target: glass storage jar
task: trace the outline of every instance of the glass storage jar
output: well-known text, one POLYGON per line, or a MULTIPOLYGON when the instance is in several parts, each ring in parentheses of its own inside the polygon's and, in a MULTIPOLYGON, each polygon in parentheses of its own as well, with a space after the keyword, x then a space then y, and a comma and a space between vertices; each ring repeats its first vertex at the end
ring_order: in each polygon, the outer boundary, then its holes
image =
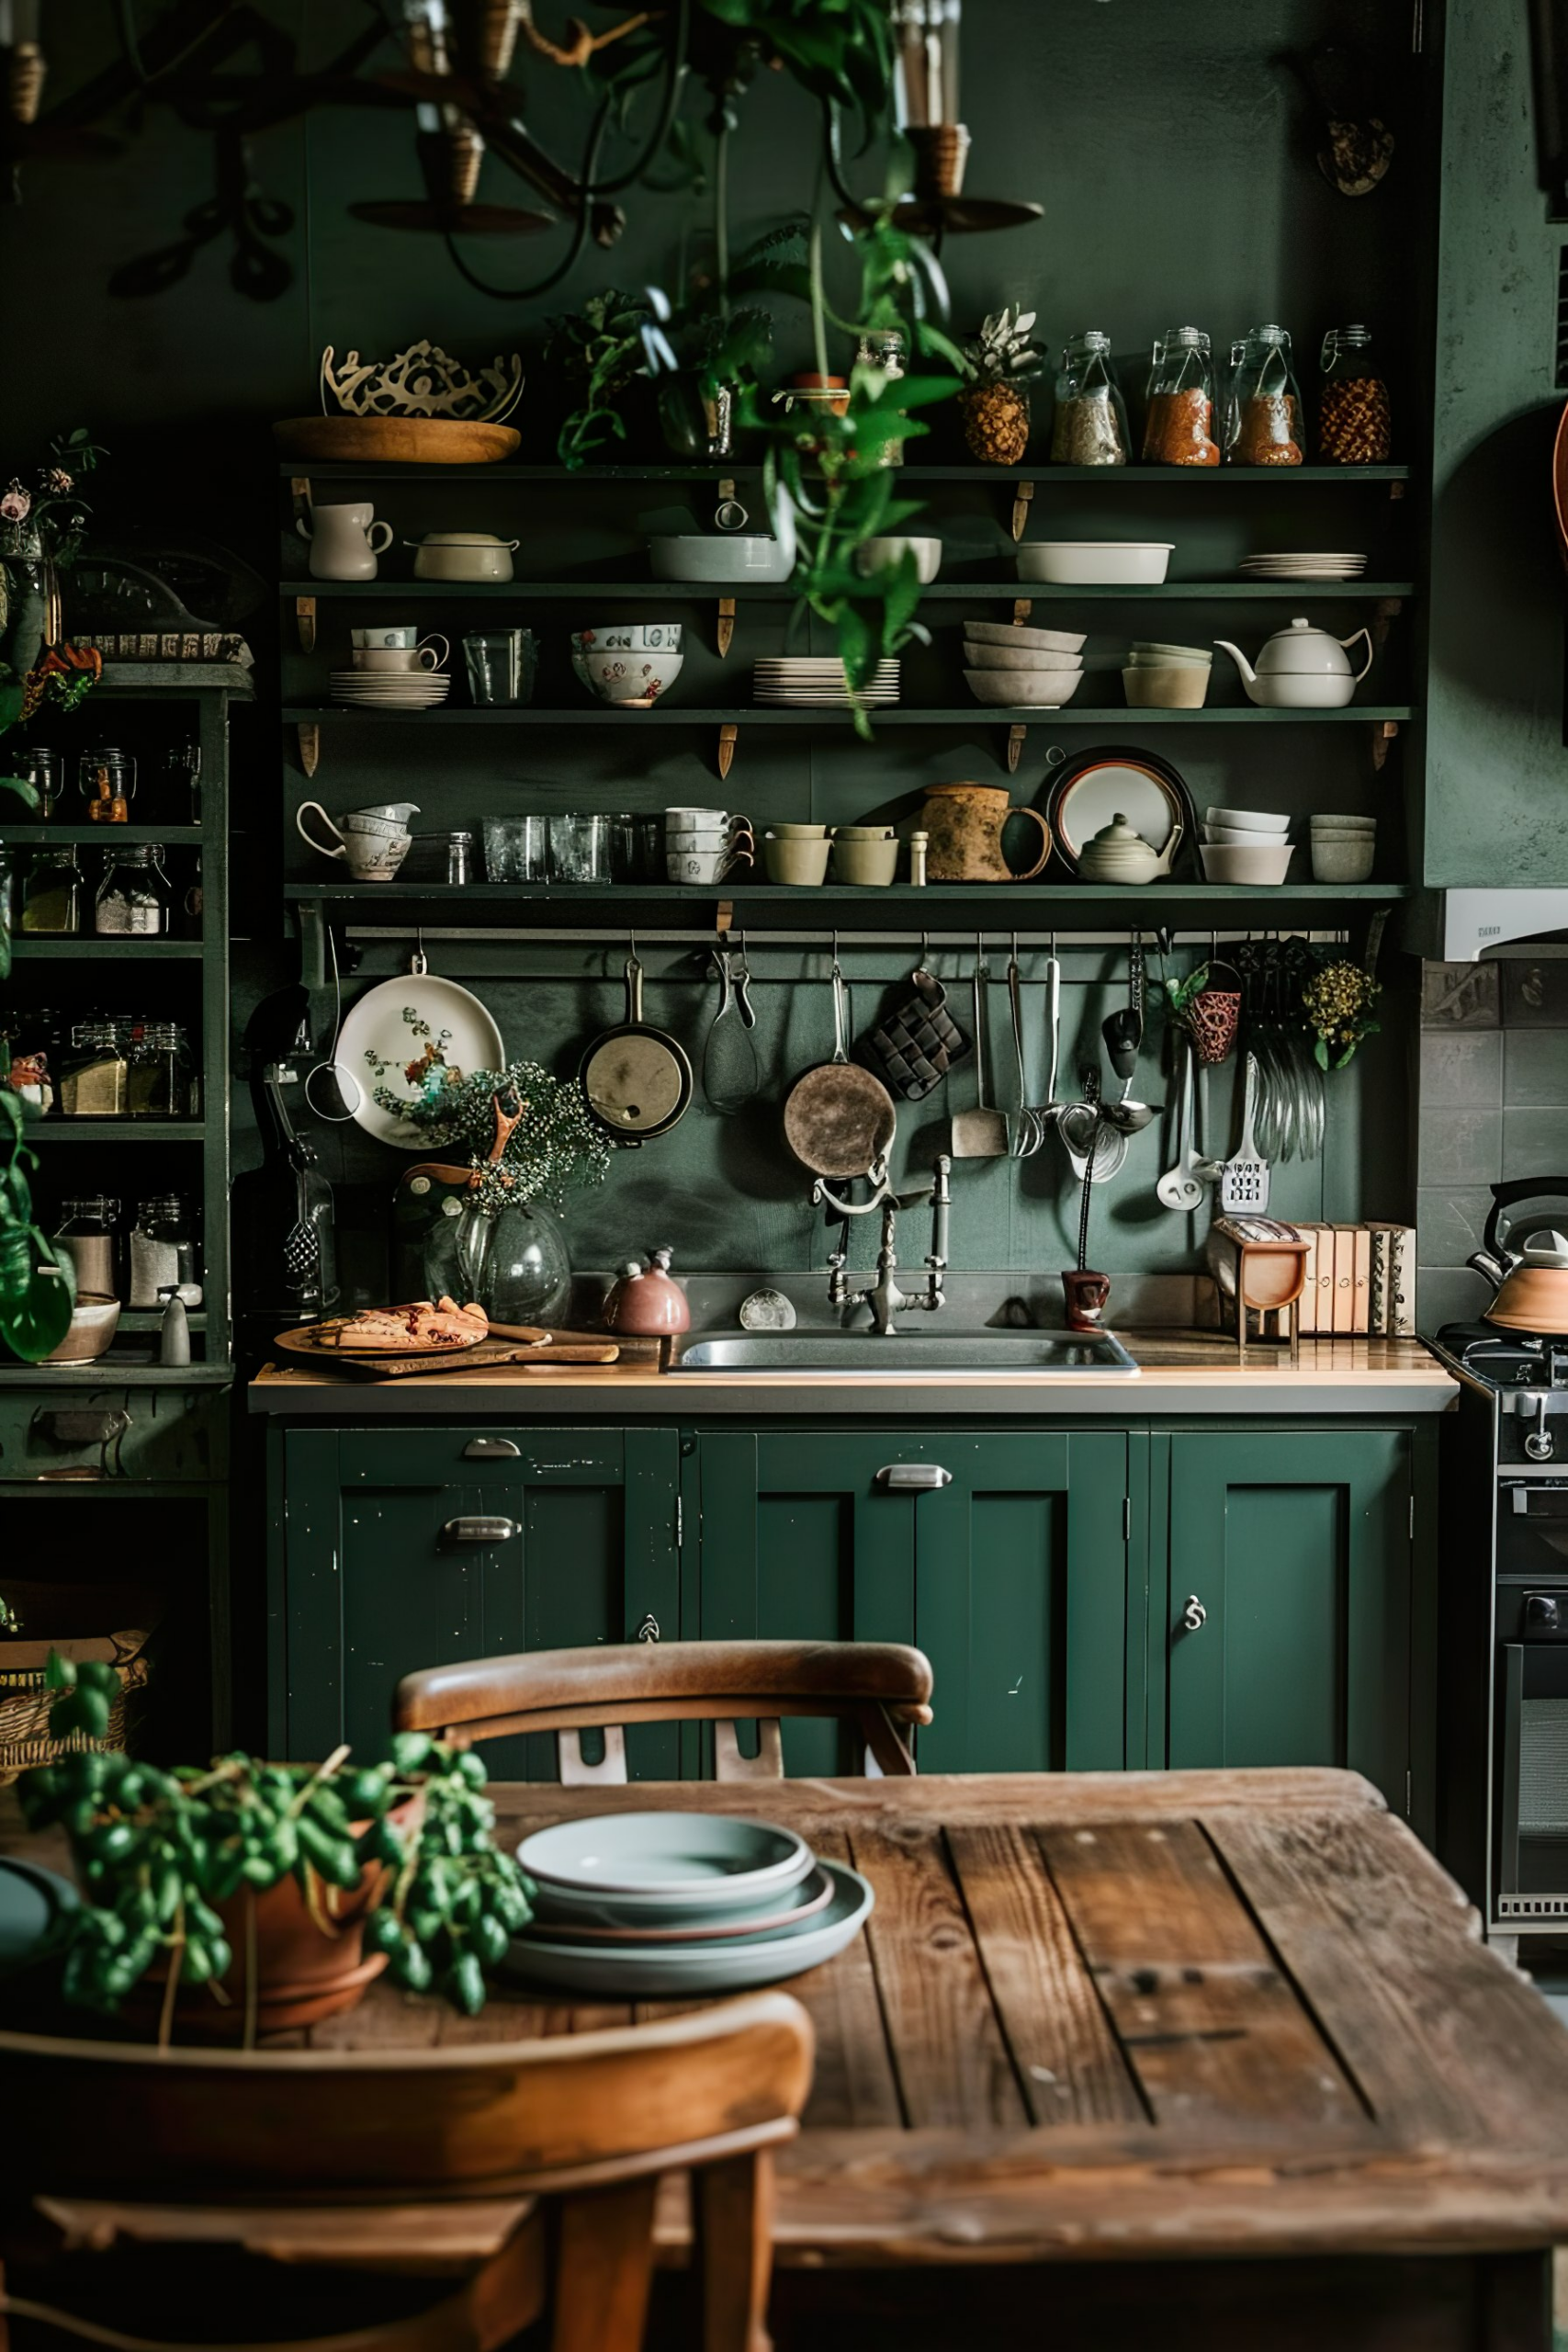
POLYGON ((119 747, 109 745, 82 752, 78 761, 78 785, 86 801, 89 823, 127 823, 130 820, 130 804, 137 790, 137 763, 135 757, 119 747))
POLYGON ((73 850, 63 847, 41 852, 31 865, 22 896, 19 928, 22 934, 74 935, 79 932, 84 878, 73 850))
POLYGON ((1120 466, 1128 463, 1129 435, 1124 403, 1112 364, 1110 337, 1100 330, 1090 330, 1066 343, 1055 381, 1055 403, 1050 456, 1052 463, 1089 466, 1120 466))
POLYGON ((182 1119, 192 1114, 193 1066, 186 1031, 181 1024, 171 1022, 149 1022, 142 1023, 130 1048, 128 1090, 130 1113, 134 1117, 182 1119))
POLYGON ((107 936, 166 936, 169 933, 174 893, 154 844, 128 844, 106 858, 103 877, 95 895, 94 928, 96 934, 107 936))
POLYGON ((68 1117, 116 1117, 125 1115, 128 1108, 129 1062, 121 1034, 113 1021, 96 1021, 77 1024, 71 1032, 71 1046, 64 1057, 59 1091, 61 1110, 68 1117))
POLYGON ((174 1287, 187 1308, 200 1306, 202 1299, 193 1219, 188 1206, 179 1194, 160 1195, 140 1203, 130 1239, 129 1306, 133 1309, 156 1309, 164 1304, 163 1294, 174 1287))
POLYGON ((1290 334, 1276 323, 1258 326, 1231 347, 1232 382, 1226 414, 1224 447, 1225 461, 1241 465, 1294 467, 1303 463, 1302 401, 1292 365, 1290 334))
POLYGON ((1210 337, 1201 330, 1186 325, 1171 330, 1153 346, 1142 455, 1145 463, 1179 466, 1218 466, 1221 453, 1214 434, 1214 381, 1210 337))
POLYGON ((78 1294, 90 1293, 111 1297, 118 1295, 116 1231, 120 1214, 120 1203, 106 1196, 91 1195, 66 1199, 62 1205, 62 1220, 53 1238, 56 1245, 71 1258, 74 1268, 78 1294))
POLYGON ((1317 414, 1317 450, 1321 462, 1346 466, 1387 463, 1392 449, 1391 408, 1388 390, 1373 355, 1371 331, 1359 324, 1328 329, 1320 354, 1322 375, 1317 414))

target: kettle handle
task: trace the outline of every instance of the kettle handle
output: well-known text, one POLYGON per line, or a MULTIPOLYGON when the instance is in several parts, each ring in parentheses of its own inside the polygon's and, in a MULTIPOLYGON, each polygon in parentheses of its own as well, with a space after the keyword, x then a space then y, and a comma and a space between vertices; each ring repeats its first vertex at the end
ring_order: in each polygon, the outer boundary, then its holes
POLYGON ((1488 1255, 1497 1256, 1499 1251, 1498 1232, 1502 1211, 1523 1201, 1558 1199, 1568 1202, 1568 1177, 1543 1177, 1513 1180, 1491 1185, 1493 1203, 1483 1232, 1483 1249, 1488 1255))
POLYGON ((1346 639, 1339 641, 1342 648, 1348 650, 1348 647, 1355 642, 1358 637, 1365 639, 1367 646, 1366 659, 1361 668, 1354 673, 1354 683, 1360 683, 1370 672, 1375 654, 1375 650, 1370 630, 1364 626, 1346 639))

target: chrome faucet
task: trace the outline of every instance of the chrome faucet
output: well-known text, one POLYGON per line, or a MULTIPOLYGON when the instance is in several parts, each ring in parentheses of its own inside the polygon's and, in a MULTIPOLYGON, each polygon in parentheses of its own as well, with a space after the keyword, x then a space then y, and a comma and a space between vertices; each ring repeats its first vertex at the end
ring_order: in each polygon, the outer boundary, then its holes
MULTIPOLYGON (((829 1256, 829 1306, 840 1310, 869 1306, 876 1333, 891 1337, 899 1313, 940 1310, 946 1303, 943 1281, 947 1261, 951 1159, 946 1154, 938 1157, 932 1186, 928 1193, 913 1196, 915 1201, 929 1197, 931 1208, 931 1246, 924 1261, 927 1272, 924 1292, 907 1293, 897 1284, 897 1216, 901 1202, 889 1197, 883 1202, 881 1235, 875 1283, 852 1290, 845 1278, 846 1250, 841 1246, 829 1256)), ((847 1237, 841 1228, 840 1242, 847 1237)))

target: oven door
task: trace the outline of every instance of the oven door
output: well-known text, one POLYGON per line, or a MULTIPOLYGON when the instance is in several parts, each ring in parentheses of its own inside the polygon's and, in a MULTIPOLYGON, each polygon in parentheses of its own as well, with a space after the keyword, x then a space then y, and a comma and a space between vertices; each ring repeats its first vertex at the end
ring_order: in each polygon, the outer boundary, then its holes
MULTIPOLYGON (((1500 1645, 1499 1777, 1496 1912, 1499 1921, 1542 1924, 1568 1918, 1568 1639, 1501 1642, 1500 1645)), ((1568 1595, 1556 1596, 1563 1620, 1568 1624, 1568 1595)))

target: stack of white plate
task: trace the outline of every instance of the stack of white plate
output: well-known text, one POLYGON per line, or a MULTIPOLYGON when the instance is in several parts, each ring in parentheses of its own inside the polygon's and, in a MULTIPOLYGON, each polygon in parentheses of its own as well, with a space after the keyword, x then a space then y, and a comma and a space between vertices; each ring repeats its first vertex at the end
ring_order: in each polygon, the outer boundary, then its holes
POLYGON ((434 708, 446 701, 451 682, 448 674, 425 671, 395 672, 351 670, 332 672, 330 684, 333 698, 347 705, 412 710, 434 708))
POLYGON ((796 707, 886 707, 899 699, 900 664, 896 658, 878 662, 863 688, 852 695, 841 662, 837 657, 778 657, 757 661, 753 672, 754 699, 761 704, 796 707))
POLYGON ((1238 569, 1244 576, 1263 580, 1321 582, 1351 580, 1364 575, 1368 559, 1364 552, 1301 552, 1250 556, 1241 560, 1238 569))
POLYGON ((869 1883, 852 1869, 818 1860, 795 1832, 766 1822, 704 1813, 633 1811, 556 1824, 529 1837, 517 1849, 518 1863, 535 1883, 534 1919, 509 1947, 509 1971, 529 1982, 561 1985, 585 1996, 655 1997, 742 1990, 790 1978, 829 1959, 851 1941, 871 1912, 874 1898, 869 1883))

